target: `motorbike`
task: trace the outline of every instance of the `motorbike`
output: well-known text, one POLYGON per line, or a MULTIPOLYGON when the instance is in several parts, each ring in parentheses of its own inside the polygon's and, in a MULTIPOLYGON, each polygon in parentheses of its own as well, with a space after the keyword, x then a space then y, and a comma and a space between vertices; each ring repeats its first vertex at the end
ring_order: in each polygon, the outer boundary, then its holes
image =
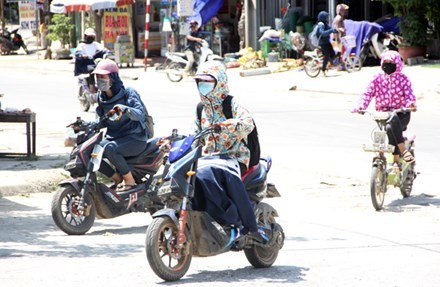
POLYGON ((182 71, 185 67, 188 61, 185 53, 181 52, 166 52, 167 63, 165 67, 165 71, 169 80, 172 82, 178 82, 182 80, 184 76, 194 76, 196 72, 199 65, 207 61, 212 60, 218 60, 222 62, 223 58, 219 56, 214 54, 212 50, 210 49, 207 41, 203 40, 198 47, 198 51, 194 55, 195 60, 189 74, 182 71))
MULTIPOLYGON (((96 92, 91 91, 89 86, 88 79, 93 76, 93 71, 100 60, 111 57, 111 53, 106 51, 99 51, 90 59, 81 59, 87 62, 86 69, 86 73, 81 73, 78 77, 78 82, 79 88, 78 93, 78 97, 81 109, 85 112, 89 111, 91 106, 97 103, 97 96, 96 92)), ((81 61, 80 59, 76 59, 76 61, 81 61)), ((95 91, 98 89, 95 86, 95 91)))
POLYGON ((20 50, 18 49, 23 48, 27 55, 28 54, 29 54, 27 47, 24 42, 21 35, 18 33, 19 27, 9 32, 6 27, 3 32, 0 36, 0 50, 1 54, 6 55, 8 55, 15 51, 20 50))
POLYGON ((166 156, 157 144, 159 138, 148 139, 146 148, 137 156, 125 158, 137 184, 134 188, 124 192, 118 192, 100 181, 97 172, 103 160, 104 148, 99 145, 104 138, 105 129, 101 129, 104 120, 111 119, 120 114, 120 110, 111 110, 108 114, 103 116, 97 123, 87 123, 79 118, 67 127, 74 129, 77 135, 77 144, 73 147, 69 160, 63 168, 70 173, 72 178, 59 183, 60 188, 54 194, 51 205, 52 218, 57 226, 68 235, 84 235, 93 225, 96 217, 100 219, 112 218, 133 212, 148 212, 152 213, 164 207, 157 195, 157 190, 162 175, 158 172, 165 163, 166 156))
MULTIPOLYGON (((417 175, 415 168, 415 162, 409 163, 400 158, 400 166, 392 165, 393 161, 393 156, 394 146, 388 144, 387 139, 386 126, 391 118, 395 116, 397 112, 411 112, 411 108, 403 108, 388 112, 376 112, 374 113, 363 110, 359 111, 360 114, 369 113, 372 119, 377 123, 377 127, 373 130, 372 135, 373 143, 362 145, 365 152, 374 152, 370 182, 370 193, 373 206, 379 212, 383 207, 385 195, 388 186, 392 186, 400 188, 401 195, 405 198, 409 197, 411 193, 414 181, 417 175)), ((415 151, 415 141, 416 135, 405 131, 403 135, 405 139, 405 147, 414 157, 415 151)))
POLYGON ((191 209, 191 201, 197 194, 195 187, 198 160, 202 155, 200 141, 204 136, 218 130, 213 127, 209 127, 197 133, 172 142, 168 159, 170 167, 169 172, 165 175, 157 194, 163 203, 165 207, 152 215, 153 219, 146 232, 146 256, 150 266, 157 276, 166 281, 177 281, 185 275, 189 268, 193 256, 198 257, 213 256, 230 251, 243 251, 250 264, 257 268, 267 268, 273 265, 284 242, 285 235, 281 226, 276 221, 274 217, 278 217, 278 212, 270 205, 262 201, 266 198, 279 197, 280 195, 274 184, 267 183, 267 175, 273 162, 270 157, 262 158, 259 164, 250 168, 242 177, 251 201, 255 203, 254 208, 259 228, 263 229, 270 239, 267 243, 262 243, 248 234, 240 235, 240 228, 236 226, 226 226, 218 223, 206 212, 191 209))

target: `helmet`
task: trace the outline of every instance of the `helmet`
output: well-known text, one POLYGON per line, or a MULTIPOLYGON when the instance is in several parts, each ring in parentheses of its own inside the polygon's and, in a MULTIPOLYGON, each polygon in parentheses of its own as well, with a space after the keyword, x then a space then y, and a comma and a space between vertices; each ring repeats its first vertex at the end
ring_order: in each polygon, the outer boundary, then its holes
POLYGON ((105 59, 100 61, 92 73, 94 74, 107 75, 111 73, 118 73, 119 69, 118 70, 118 65, 113 61, 109 59, 105 59))
POLYGON ((96 37, 96 33, 94 29, 92 28, 88 28, 84 31, 84 35, 87 36, 91 36, 96 37))

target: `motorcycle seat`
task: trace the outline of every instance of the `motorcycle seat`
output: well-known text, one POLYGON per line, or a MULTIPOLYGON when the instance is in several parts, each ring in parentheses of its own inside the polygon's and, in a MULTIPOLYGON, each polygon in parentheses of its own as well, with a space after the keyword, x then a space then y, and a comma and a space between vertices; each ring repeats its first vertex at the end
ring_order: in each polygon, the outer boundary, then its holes
POLYGON ((134 160, 138 159, 141 155, 148 155, 153 153, 156 152, 159 147, 157 145, 159 138, 152 138, 147 141, 147 145, 145 149, 138 155, 126 158, 127 161, 134 160))

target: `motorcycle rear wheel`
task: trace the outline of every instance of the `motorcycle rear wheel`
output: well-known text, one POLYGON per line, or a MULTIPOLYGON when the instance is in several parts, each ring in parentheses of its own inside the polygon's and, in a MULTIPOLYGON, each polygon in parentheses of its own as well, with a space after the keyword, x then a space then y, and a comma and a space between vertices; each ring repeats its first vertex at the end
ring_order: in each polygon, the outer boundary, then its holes
POLYGON ((314 78, 318 76, 321 70, 322 66, 322 65, 318 60, 310 58, 307 58, 304 63, 304 70, 308 76, 314 78))
POLYGON ((148 227, 146 233, 146 255, 150 266, 157 276, 166 281, 177 281, 185 275, 190 266, 192 258, 192 247, 190 241, 187 240, 188 248, 177 249, 176 247, 178 236, 178 227, 170 217, 156 217, 148 227))
POLYGON ((78 206, 80 199, 80 194, 73 186, 69 185, 60 188, 54 195, 51 205, 52 218, 57 226, 64 232, 69 235, 83 235, 93 226, 95 218, 95 204, 90 194, 86 195, 85 202, 89 208, 86 208, 88 215, 83 211, 78 210, 78 206))
POLYGON ((85 112, 87 112, 90 108, 91 104, 90 103, 87 99, 87 98, 84 94, 85 92, 82 86, 80 86, 78 96, 79 101, 81 109, 85 112))
MULTIPOLYGON (((250 248, 245 248, 244 251, 246 257, 249 263, 256 268, 267 268, 272 266, 278 257, 279 249, 277 246, 270 247, 266 247, 254 245, 250 248)), ((271 215, 266 222, 271 225, 276 224, 275 216, 271 215)), ((259 225, 262 225, 264 221, 263 219, 259 219, 259 225)), ((284 237, 283 240, 284 242, 284 237)))
MULTIPOLYGON (((411 195, 413 183, 415 178, 416 178, 415 168, 415 164, 413 161, 408 168, 406 178, 404 179, 400 188, 401 193, 404 198, 406 198, 410 196, 411 195)), ((414 157, 414 151, 410 151, 413 155, 414 157)))
MULTIPOLYGON (((172 72, 167 72, 167 76, 170 81, 173 82, 178 82, 182 80, 183 79, 183 75, 174 73, 172 72)), ((182 72, 180 71, 184 68, 183 64, 178 63, 174 62, 172 62, 165 68, 168 70, 174 70, 178 72, 182 72)))
POLYGON ((382 168, 377 166, 373 166, 371 174, 370 185, 370 191, 372 203, 376 211, 380 211, 383 207, 386 189, 387 189, 387 176, 385 170, 382 168))

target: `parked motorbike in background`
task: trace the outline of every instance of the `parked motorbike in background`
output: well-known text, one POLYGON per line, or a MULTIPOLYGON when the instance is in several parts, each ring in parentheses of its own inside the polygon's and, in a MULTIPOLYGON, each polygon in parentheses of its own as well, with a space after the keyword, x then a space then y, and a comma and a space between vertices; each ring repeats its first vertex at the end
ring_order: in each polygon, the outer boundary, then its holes
POLYGON ((197 70, 199 65, 207 61, 212 60, 218 60, 222 62, 223 58, 219 56, 214 54, 212 50, 210 49, 207 41, 203 40, 201 44, 199 44, 198 49, 194 56, 195 60, 193 65, 190 71, 189 75, 183 71, 188 61, 186 54, 182 52, 166 52, 166 59, 167 57, 165 69, 168 79, 172 82, 178 82, 182 80, 184 76, 194 76, 197 70))
POLYGON ((267 175, 271 167, 272 162, 270 158, 262 158, 259 164, 249 170, 242 178, 251 200, 255 205, 254 209, 259 228, 262 228, 269 237, 269 241, 263 244, 247 234, 241 235, 239 226, 222 225, 218 223, 206 211, 198 211, 191 208, 192 199, 197 195, 198 190, 195 188, 198 160, 202 155, 200 141, 205 135, 213 132, 214 128, 210 127, 201 131, 197 134, 172 142, 168 159, 171 166, 157 194, 164 204, 164 208, 153 214, 153 219, 146 232, 146 255, 150 266, 157 276, 166 281, 176 281, 183 277, 189 269, 193 256, 202 257, 213 256, 230 251, 243 251, 250 264, 257 268, 267 268, 273 265, 284 242, 285 235, 282 228, 275 220, 279 213, 272 206, 263 202, 264 198, 276 197, 280 196, 275 186, 267 182, 267 175), (192 143, 199 143, 196 147, 192 147, 192 143))
POLYGON ((95 217, 104 219, 117 217, 132 212, 148 212, 153 213, 164 206, 156 195, 161 176, 158 172, 165 162, 164 152, 157 145, 158 138, 148 139, 146 149, 135 157, 125 158, 136 182, 137 186, 125 192, 118 192, 101 182, 97 175, 98 170, 103 159, 104 148, 99 145, 104 138, 105 129, 101 129, 104 120, 111 119, 121 111, 113 110, 100 119, 98 123, 86 123, 80 119, 68 126, 77 133, 77 143, 73 148, 69 160, 64 169, 69 172, 72 178, 59 183, 60 187, 53 197, 51 205, 52 218, 57 226, 65 233, 71 235, 81 235, 86 233, 94 223, 95 217))
POLYGON ((28 54, 29 54, 27 47, 24 42, 21 35, 18 32, 19 28, 17 28, 9 32, 7 28, 5 28, 5 30, 1 33, 0 38, 0 50, 1 54, 6 55, 8 55, 15 51, 17 51, 21 48, 23 48, 27 55, 28 54))

